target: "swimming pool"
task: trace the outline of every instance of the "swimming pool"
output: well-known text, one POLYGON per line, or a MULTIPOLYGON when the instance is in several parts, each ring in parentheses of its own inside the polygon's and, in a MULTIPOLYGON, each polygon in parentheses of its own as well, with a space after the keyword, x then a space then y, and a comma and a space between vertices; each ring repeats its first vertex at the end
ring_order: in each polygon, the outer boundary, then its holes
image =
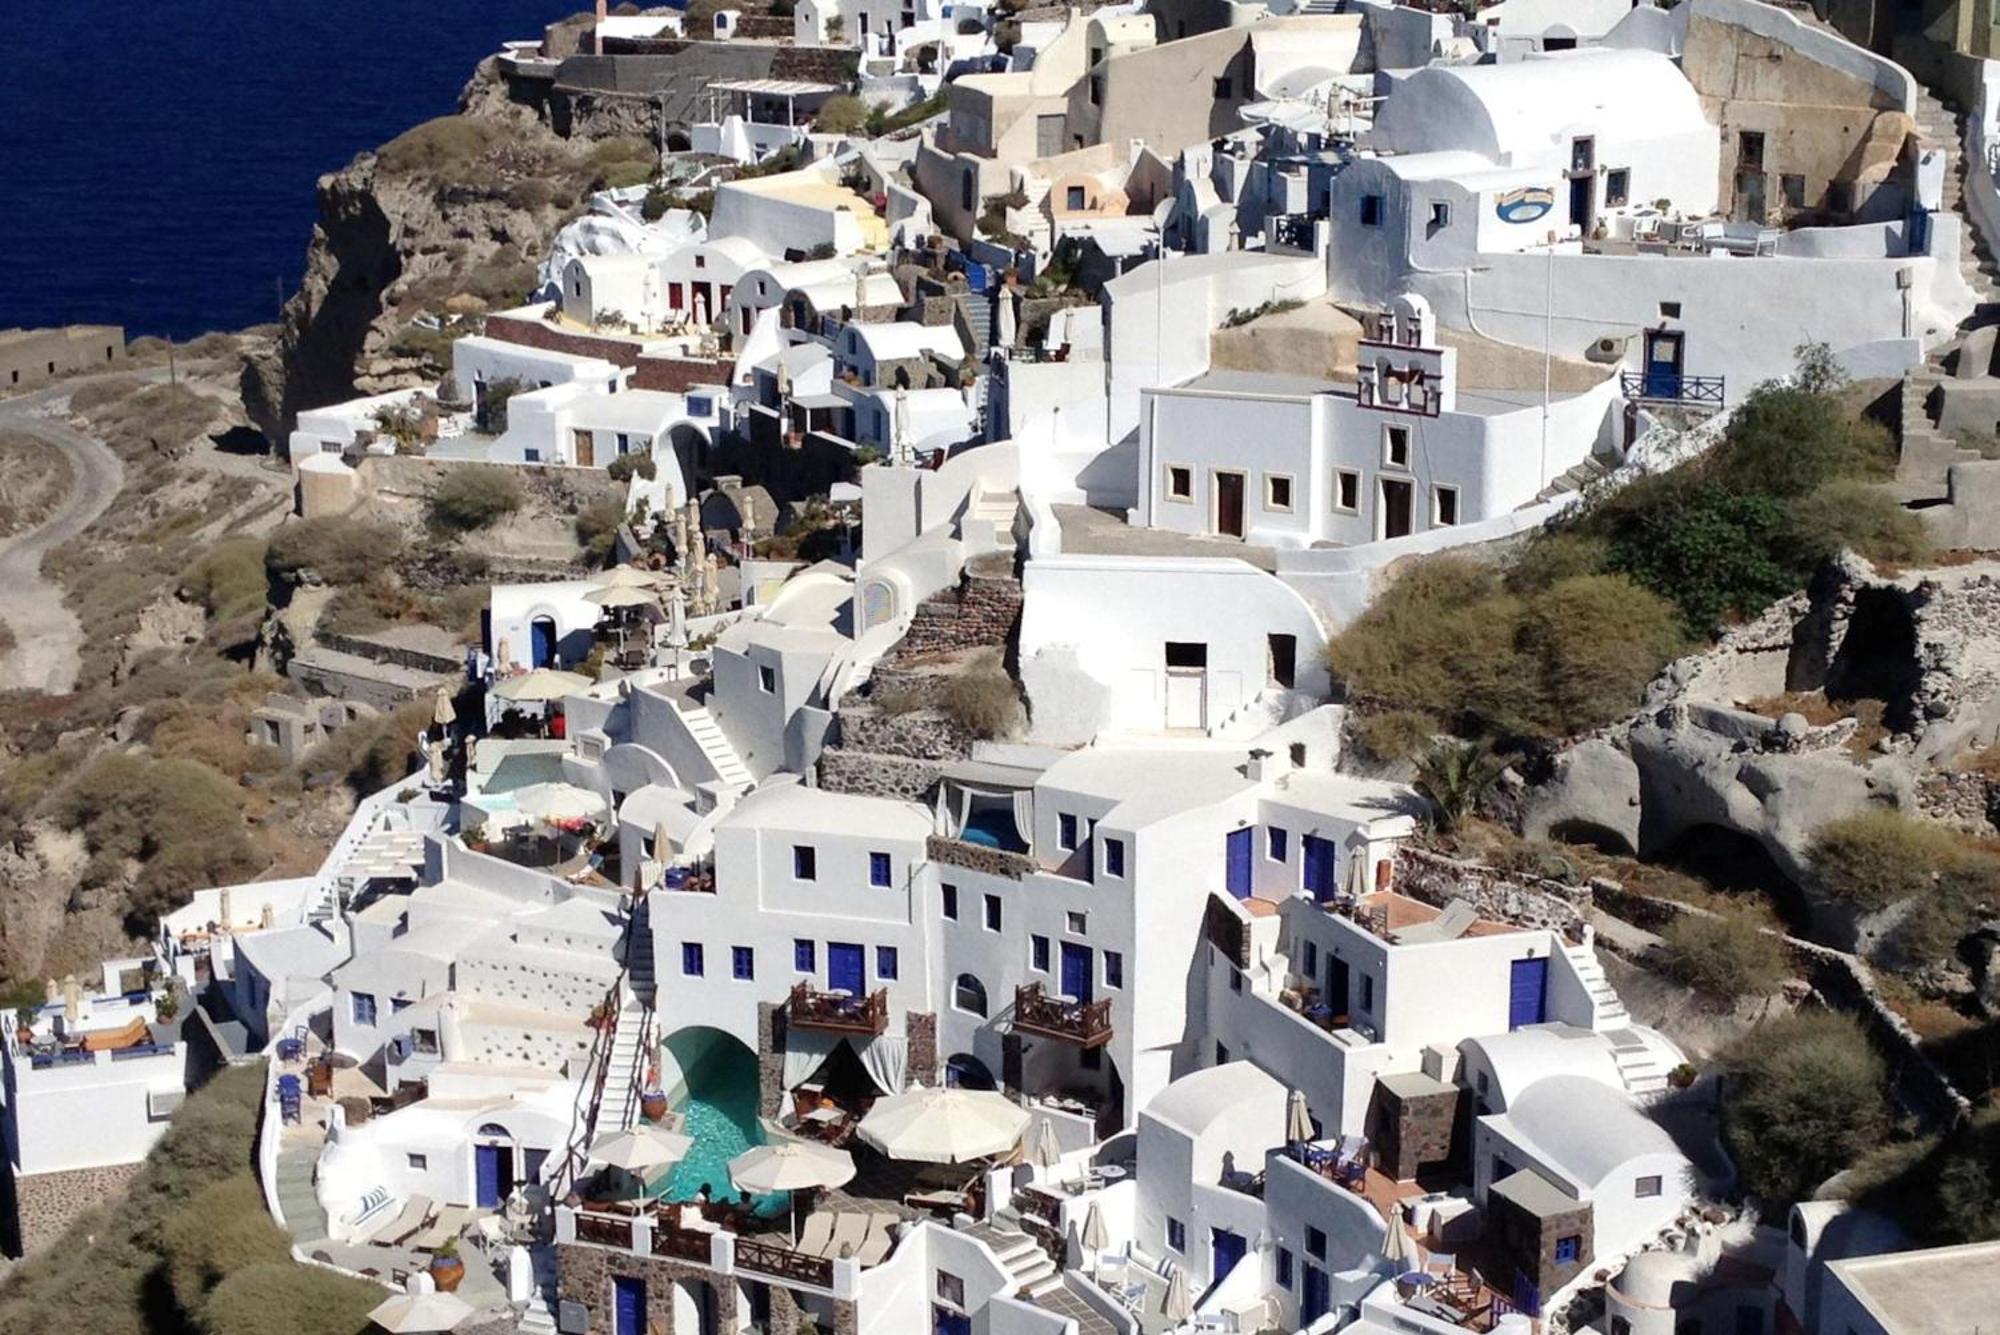
POLYGON ((1017 829, 1011 809, 998 806, 975 806, 969 813, 960 834, 961 840, 985 847, 1012 852, 1025 851, 1026 846, 1017 829))
MULTIPOLYGON (((673 1202, 693 1200, 705 1185, 712 1201, 733 1201, 738 1193, 730 1181, 727 1165, 729 1160, 764 1141, 757 1115, 757 1072, 754 1055, 723 1050, 711 1054, 687 1075, 688 1092, 676 1109, 684 1120, 683 1132, 694 1141, 690 1152, 648 1194, 673 1202)), ((752 1197, 752 1207, 759 1216, 776 1217, 786 1214, 790 1198, 784 1192, 752 1197)))

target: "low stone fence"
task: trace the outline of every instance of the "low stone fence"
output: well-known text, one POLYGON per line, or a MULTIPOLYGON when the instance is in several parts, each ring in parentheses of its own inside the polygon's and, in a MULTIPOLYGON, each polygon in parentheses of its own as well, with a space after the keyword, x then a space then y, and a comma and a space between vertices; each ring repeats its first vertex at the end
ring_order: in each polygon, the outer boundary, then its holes
POLYGON ((1398 892, 1442 909, 1455 900, 1467 900, 1481 917, 1531 929, 1553 930, 1580 941, 1593 901, 1595 883, 1577 886, 1547 878, 1508 872, 1479 863, 1456 860, 1434 852, 1405 846, 1397 850, 1393 886, 1398 892))
POLYGON ((1037 869, 1034 859, 1028 855, 1010 852, 943 836, 932 835, 927 839, 927 856, 932 861, 973 871, 1017 880, 1037 869))

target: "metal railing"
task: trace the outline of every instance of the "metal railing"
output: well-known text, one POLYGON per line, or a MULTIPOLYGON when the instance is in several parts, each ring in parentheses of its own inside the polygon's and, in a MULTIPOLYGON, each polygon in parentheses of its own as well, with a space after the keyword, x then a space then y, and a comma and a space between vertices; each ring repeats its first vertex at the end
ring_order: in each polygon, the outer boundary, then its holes
POLYGON ((1072 1001, 1048 995, 1040 983, 1019 985, 1016 990, 1014 1025, 1016 1029, 1089 1047, 1100 1046, 1112 1037, 1110 997, 1088 1002, 1072 1001))
POLYGON ((1671 373, 1621 372, 1621 391, 1626 398, 1638 402, 1666 403, 1721 408, 1724 404, 1725 378, 1718 376, 1699 376, 1671 373))

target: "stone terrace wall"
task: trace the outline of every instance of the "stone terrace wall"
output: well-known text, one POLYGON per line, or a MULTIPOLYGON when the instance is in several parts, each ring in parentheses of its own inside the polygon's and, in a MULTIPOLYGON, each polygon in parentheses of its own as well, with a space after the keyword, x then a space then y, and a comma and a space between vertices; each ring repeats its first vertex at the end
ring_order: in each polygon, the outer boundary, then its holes
POLYGON ((1507 872, 1481 864, 1459 861, 1431 852, 1406 846, 1397 851, 1393 888, 1410 897, 1441 908, 1458 899, 1468 900, 1481 917, 1526 928, 1554 930, 1580 941, 1592 904, 1595 884, 1574 886, 1550 879, 1507 872))
POLYGON ((624 367, 638 366, 643 345, 632 339, 562 330, 540 321, 495 315, 487 319, 484 326, 486 336, 521 346, 582 357, 599 358, 624 367))
POLYGON ((920 802, 928 801, 938 781, 940 768, 937 764, 914 759, 840 747, 830 747, 821 752, 817 764, 819 786, 828 791, 920 802))
POLYGON ((917 605, 909 630, 892 654, 893 662, 909 662, 977 648, 1006 645, 1016 633, 1023 605, 1023 591, 1010 562, 982 563, 969 563, 957 589, 936 594, 917 605))
POLYGON ((57 1240, 75 1218, 101 1201, 119 1198, 143 1164, 138 1163, 71 1170, 14 1177, 13 1185, 20 1246, 25 1257, 57 1240))

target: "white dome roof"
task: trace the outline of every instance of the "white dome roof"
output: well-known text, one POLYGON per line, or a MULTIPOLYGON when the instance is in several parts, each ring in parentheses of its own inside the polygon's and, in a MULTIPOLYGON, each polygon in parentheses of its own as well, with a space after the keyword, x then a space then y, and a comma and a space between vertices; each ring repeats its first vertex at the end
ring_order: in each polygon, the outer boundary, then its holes
POLYGON ((1612 1289, 1619 1298, 1634 1306, 1665 1309, 1673 1308, 1676 1286, 1693 1284, 1699 1277, 1695 1259, 1683 1253, 1656 1250, 1641 1252, 1633 1256, 1612 1282, 1612 1289))

